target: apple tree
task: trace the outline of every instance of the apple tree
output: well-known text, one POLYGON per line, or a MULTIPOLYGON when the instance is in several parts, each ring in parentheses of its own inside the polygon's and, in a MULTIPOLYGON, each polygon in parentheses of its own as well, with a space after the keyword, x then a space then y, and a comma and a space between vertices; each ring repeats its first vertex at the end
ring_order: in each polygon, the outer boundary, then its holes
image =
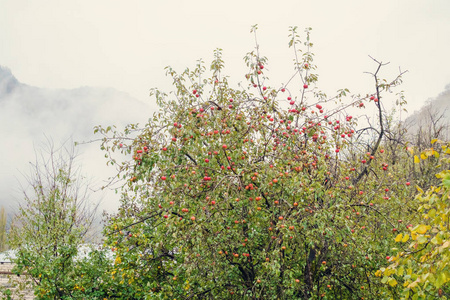
POLYGON ((121 132, 99 126, 94 130, 103 135, 101 146, 112 165, 118 168, 117 180, 127 180, 121 190, 121 204, 117 213, 108 217, 105 242, 117 255, 111 277, 127 285, 129 297, 144 299, 358 299, 372 299, 385 287, 373 273, 388 263, 386 258, 395 242, 389 237, 396 235, 404 223, 415 217, 407 201, 413 193, 400 169, 386 163, 388 154, 382 146, 388 132, 383 102, 401 81, 401 73, 391 81, 381 80, 379 71, 386 65, 374 59, 375 71, 367 77, 374 81, 373 89, 361 95, 342 89, 331 97, 320 91, 311 48, 310 29, 305 30, 305 41, 301 43, 297 28, 290 29, 289 44, 294 53, 294 72, 282 86, 271 86, 268 76, 270 66, 267 58, 260 54, 258 45, 243 58, 249 71, 245 74, 245 82, 233 88, 223 72, 224 64, 220 50, 216 50, 208 72, 203 62, 199 61, 195 68, 178 73, 168 66, 165 71, 173 79, 174 93, 165 93, 157 89, 151 90, 159 109, 142 128, 132 123, 121 132), (364 125, 366 108, 376 112, 377 118, 364 125), (133 158, 123 162, 114 153, 118 151, 133 158))

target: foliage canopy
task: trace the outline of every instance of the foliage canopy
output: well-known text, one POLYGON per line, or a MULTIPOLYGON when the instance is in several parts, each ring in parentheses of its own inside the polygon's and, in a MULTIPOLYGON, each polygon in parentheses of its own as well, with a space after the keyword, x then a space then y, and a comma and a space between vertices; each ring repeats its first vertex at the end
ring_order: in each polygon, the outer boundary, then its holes
MULTIPOLYGON (((109 218, 106 243, 117 253, 114 275, 135 288, 134 298, 189 299, 281 299, 304 298, 343 299, 369 297, 384 287, 373 274, 384 264, 394 242, 384 237, 396 232, 399 222, 413 221, 414 217, 405 200, 411 197, 412 191, 408 186, 401 165, 388 166, 391 155, 383 150, 383 142, 390 133, 388 116, 382 106, 382 96, 391 92, 401 81, 401 74, 392 81, 381 80, 378 73, 385 64, 375 60, 374 88, 365 95, 352 95, 344 88, 331 98, 318 90, 309 29, 305 31, 305 42, 301 43, 295 27, 290 30, 289 45, 294 51, 294 75, 280 87, 271 87, 267 78, 268 60, 259 54, 259 45, 243 58, 249 70, 245 76, 247 83, 233 89, 222 72, 224 65, 220 49, 215 51, 215 58, 210 66, 211 75, 205 79, 206 67, 200 60, 194 70, 187 69, 180 74, 171 68, 166 68, 176 90, 170 94, 153 89, 159 109, 143 128, 131 124, 122 134, 110 127, 95 129, 105 136, 101 147, 107 151, 108 163, 119 167, 118 178, 128 179, 128 183, 123 186, 121 206, 118 213, 109 218), (368 105, 376 110, 377 118, 366 128, 358 128, 357 118, 350 115, 350 111, 364 110, 368 105), (113 151, 133 155, 133 160, 120 164, 114 157, 113 151)), ((399 144, 395 151, 406 151, 399 144)))

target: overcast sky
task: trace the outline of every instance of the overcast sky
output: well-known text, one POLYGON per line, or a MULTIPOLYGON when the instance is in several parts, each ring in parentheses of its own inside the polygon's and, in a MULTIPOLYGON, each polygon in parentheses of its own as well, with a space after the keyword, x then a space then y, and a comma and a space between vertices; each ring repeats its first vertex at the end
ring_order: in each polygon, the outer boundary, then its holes
POLYGON ((362 73, 373 69, 368 54, 382 61, 390 61, 392 70, 408 69, 403 86, 412 110, 419 108, 425 99, 438 95, 450 81, 450 0, 400 0, 305 1, 301 0, 285 1, 226 1, 170 0, 164 1, 142 0, 44 0, 0 0, 0 64, 9 67, 20 81, 35 86, 51 88, 75 88, 83 85, 112 87, 128 93, 142 101, 148 101, 148 89, 155 86, 168 89, 170 81, 164 78, 164 67, 169 64, 179 69, 193 65, 198 58, 209 59, 214 49, 220 46, 224 51, 228 75, 243 76, 243 57, 254 45, 249 30, 251 25, 259 24, 259 37, 262 53, 268 57, 274 83, 284 82, 292 69, 291 61, 292 53, 287 48, 288 26, 313 27, 312 36, 320 78, 319 86, 330 93, 339 88, 348 87, 356 92, 362 92, 370 80, 362 73))
MULTIPOLYGON (((391 62, 384 75, 394 76, 399 68, 410 71, 404 76, 403 88, 411 112, 421 107, 427 99, 437 96, 450 81, 450 0, 389 0, 367 1, 362 0, 340 1, 333 0, 253 1, 209 1, 97 0, 0 0, 0 65, 8 67, 21 83, 47 89, 73 89, 81 86, 112 87, 154 107, 148 95, 149 88, 159 87, 166 91, 170 90, 170 80, 164 76, 164 67, 170 65, 180 70, 193 65, 199 57, 209 63, 214 49, 219 47, 223 49, 227 74, 235 81, 244 80, 245 70, 243 56, 255 47, 250 28, 254 23, 259 25, 258 37, 261 53, 269 58, 268 70, 272 86, 278 86, 292 75, 292 51, 287 47, 289 26, 298 26, 303 40, 303 28, 312 27, 312 40, 319 77, 318 87, 329 94, 347 86, 352 92, 373 93, 372 79, 362 72, 374 70, 374 63, 367 57, 370 55, 384 62, 391 62)), ((109 109, 104 112, 101 120, 115 119, 114 113, 109 109)))

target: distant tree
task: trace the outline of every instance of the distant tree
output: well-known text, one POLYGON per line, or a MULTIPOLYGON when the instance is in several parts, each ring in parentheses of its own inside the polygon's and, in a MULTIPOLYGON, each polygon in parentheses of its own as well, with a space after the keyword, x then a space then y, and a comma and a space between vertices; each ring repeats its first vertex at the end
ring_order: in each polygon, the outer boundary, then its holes
POLYGON ((5 210, 3 206, 2 206, 0 210, 0 252, 2 252, 6 250, 7 249, 6 238, 6 232, 7 218, 5 210))
POLYGON ((62 147, 57 149, 51 144, 45 149, 37 152, 36 162, 31 165, 30 175, 26 176, 28 185, 23 187, 24 197, 24 202, 20 204, 19 211, 14 218, 8 237, 9 246, 14 249, 16 257, 12 260, 17 264, 12 271, 18 274, 28 274, 33 279, 35 295, 40 299, 71 299, 77 295, 77 278, 75 260, 79 247, 91 226, 95 216, 97 205, 93 205, 89 200, 88 185, 80 170, 75 164, 75 148, 62 147))

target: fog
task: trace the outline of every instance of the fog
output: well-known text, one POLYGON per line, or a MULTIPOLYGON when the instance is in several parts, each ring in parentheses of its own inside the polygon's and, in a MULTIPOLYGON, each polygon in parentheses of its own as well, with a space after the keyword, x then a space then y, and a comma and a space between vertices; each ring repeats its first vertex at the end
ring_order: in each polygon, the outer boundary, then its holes
MULTIPOLYGON (((26 187, 24 176, 30 172, 29 164, 35 162, 35 151, 47 147, 50 141, 57 147, 63 143, 69 148, 75 142, 90 141, 101 137, 93 134, 93 126, 98 125, 116 125, 119 129, 129 123, 137 123, 144 124, 152 113, 148 104, 139 101, 127 94, 111 88, 82 87, 74 89, 46 89, 30 86, 18 81, 9 69, 0 66, 0 134, 2 146, 0 148, 0 205, 4 205, 8 212, 12 212, 22 198, 21 191, 21 184, 26 187)), ((75 147, 79 155, 75 163, 82 167, 82 172, 91 182, 93 191, 99 190, 105 183, 108 177, 114 174, 114 168, 106 166, 106 161, 97 141, 75 147)), ((114 211, 118 205, 118 199, 115 193, 98 191, 91 194, 93 202, 102 199, 101 210, 114 211)))

